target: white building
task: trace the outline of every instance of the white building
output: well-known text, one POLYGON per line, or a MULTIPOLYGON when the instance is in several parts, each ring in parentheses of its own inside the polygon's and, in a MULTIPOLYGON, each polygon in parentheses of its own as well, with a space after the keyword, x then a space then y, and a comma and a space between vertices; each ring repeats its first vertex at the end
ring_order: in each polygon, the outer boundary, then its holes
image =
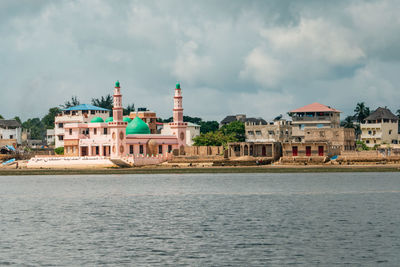
POLYGON ((17 145, 22 143, 21 132, 22 134, 22 129, 21 125, 18 121, 14 120, 0 120, 0 139, 5 140, 16 140, 17 145))
POLYGON ((62 112, 55 117, 55 127, 54 131, 55 139, 55 147, 64 147, 64 123, 87 123, 91 121, 95 117, 100 117, 105 121, 109 116, 109 110, 95 106, 86 104, 82 104, 80 105, 62 110, 62 112))
MULTIPOLYGON (((188 122, 187 124, 186 133, 186 145, 188 146, 192 146, 194 143, 193 138, 199 136, 200 134, 200 126, 196 124, 188 122)), ((161 130, 161 134, 164 135, 171 135, 173 134, 171 129, 169 123, 164 123, 163 127, 161 130)))
POLYGON ((379 107, 369 116, 363 122, 360 127, 362 132, 361 136, 361 140, 369 147, 374 147, 375 145, 388 144, 398 144, 399 138, 399 132, 398 117, 392 113, 389 109, 379 107))
POLYGON ((47 129, 46 134, 46 142, 48 146, 54 145, 55 143, 55 130, 53 129, 47 129))

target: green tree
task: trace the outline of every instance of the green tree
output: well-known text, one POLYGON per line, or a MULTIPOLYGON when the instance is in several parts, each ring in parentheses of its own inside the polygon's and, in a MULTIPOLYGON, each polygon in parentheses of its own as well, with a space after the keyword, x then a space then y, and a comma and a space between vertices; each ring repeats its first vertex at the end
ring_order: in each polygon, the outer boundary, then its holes
POLYGON ((4 119, 5 118, 1 115, 0 114, 0 119, 4 119))
POLYGON ((225 146, 229 142, 233 142, 237 141, 233 134, 229 135, 225 135, 224 133, 220 131, 215 131, 217 132, 210 132, 202 134, 199 134, 201 135, 194 138, 193 137, 194 145, 197 146, 225 146))
POLYGON ((80 105, 80 102, 76 96, 72 96, 71 99, 72 100, 68 100, 63 104, 65 105, 60 105, 60 107, 64 108, 64 109, 72 107, 79 105, 80 105))
POLYGON ((129 115, 130 113, 135 111, 135 107, 134 104, 130 104, 132 105, 129 105, 125 108, 123 110, 123 115, 129 115))
POLYGON ((244 142, 245 140, 245 126, 243 122, 239 121, 234 121, 230 123, 221 127, 220 131, 221 131, 227 136, 232 135, 240 142, 244 142))
POLYGON ((354 128, 354 125, 353 120, 354 122, 354 117, 352 116, 348 116, 341 122, 341 126, 345 128, 354 128))
POLYGON ((113 106, 113 97, 109 94, 105 95, 107 96, 101 96, 101 98, 92 98, 92 102, 91 100, 92 105, 107 109, 112 110, 113 106))
POLYGON ((29 119, 23 123, 22 122, 22 127, 30 132, 30 138, 33 139, 39 140, 43 140, 45 133, 45 128, 40 119, 38 118, 32 118, 34 119, 29 119))
POLYGON ((354 110, 355 114, 354 117, 356 118, 357 122, 361 123, 364 119, 370 115, 370 108, 365 106, 365 103, 363 102, 358 102, 354 110))
POLYGON ((54 128, 54 124, 56 115, 60 113, 61 111, 61 109, 57 107, 54 107, 49 109, 48 114, 47 114, 43 117, 41 121, 42 121, 43 126, 47 129, 52 129, 54 128))
POLYGON ((21 120, 19 116, 15 116, 14 119, 15 120, 21 124, 22 124, 21 120))
POLYGON ((210 132, 217 131, 219 127, 219 123, 216 121, 202 121, 200 124, 201 127, 200 130, 201 133, 206 133, 210 132))
POLYGON ((396 114, 400 120, 400 110, 399 108, 396 112, 396 114))

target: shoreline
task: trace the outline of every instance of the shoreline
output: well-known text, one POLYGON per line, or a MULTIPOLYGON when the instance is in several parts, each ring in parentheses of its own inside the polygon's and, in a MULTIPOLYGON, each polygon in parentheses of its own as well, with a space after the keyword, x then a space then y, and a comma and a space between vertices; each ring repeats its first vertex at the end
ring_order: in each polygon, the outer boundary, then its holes
POLYGON ((308 173, 361 172, 400 172, 400 164, 394 164, 392 165, 346 165, 322 166, 318 165, 298 166, 293 165, 277 166, 250 166, 246 167, 242 166, 238 167, 174 167, 170 168, 156 167, 117 168, 104 168, 82 169, 0 169, 0 176, 12 176, 35 175, 101 175, 130 174, 179 174, 202 173, 208 174, 221 173, 308 173))

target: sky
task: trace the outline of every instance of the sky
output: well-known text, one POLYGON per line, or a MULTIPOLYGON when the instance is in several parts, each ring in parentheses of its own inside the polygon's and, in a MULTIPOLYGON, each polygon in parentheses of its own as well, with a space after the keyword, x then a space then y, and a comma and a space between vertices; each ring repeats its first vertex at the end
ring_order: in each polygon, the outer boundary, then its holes
POLYGON ((371 109, 386 105, 394 112, 399 109, 400 51, 400 0, 360 1, 318 1, 314 0, 274 1, 204 0, 200 1, 178 0, 155 1, 69 0, 50 1, 44 0, 1 0, 0 8, 0 114, 7 118, 19 116, 23 119, 45 116, 49 108, 62 104, 74 95, 83 103, 90 103, 91 99, 111 93, 116 80, 120 80, 124 106, 134 103, 136 107, 146 107, 156 112, 159 117, 166 118, 172 116, 173 95, 176 82, 180 82, 183 95, 184 114, 210 120, 222 120, 226 115, 239 114, 270 120, 293 109, 315 102, 331 106, 342 111, 342 117, 352 114, 356 103, 364 101, 371 109))

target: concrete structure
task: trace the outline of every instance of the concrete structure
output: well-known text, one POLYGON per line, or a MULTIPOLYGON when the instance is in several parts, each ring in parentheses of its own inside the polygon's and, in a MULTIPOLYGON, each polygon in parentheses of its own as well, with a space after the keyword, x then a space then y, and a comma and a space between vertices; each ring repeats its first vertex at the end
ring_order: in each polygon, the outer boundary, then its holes
MULTIPOLYGON (((200 125, 188 122, 187 124, 186 133, 186 145, 188 146, 192 146, 194 143, 193 138, 194 138, 200 135, 200 125)), ((171 128, 169 123, 164 123, 160 133, 163 135, 169 135, 173 134, 173 132, 171 128)))
MULTIPOLYGON (((174 110, 174 120, 171 124, 173 134, 169 135, 155 134, 151 134, 149 126, 141 119, 137 115, 133 120, 128 123, 129 118, 123 118, 122 99, 122 95, 120 89, 120 84, 117 80, 114 90, 114 98, 113 117, 107 119, 105 123, 101 117, 95 117, 88 123, 69 123, 64 125, 64 154, 67 156, 77 156, 81 157, 90 156, 104 156, 113 159, 124 159, 129 162, 134 162, 136 160, 143 165, 148 157, 148 163, 160 162, 167 159, 172 150, 184 148, 186 139, 186 124, 181 121, 183 117, 182 97, 178 97, 179 102, 175 101, 174 110), (165 155, 162 157, 153 157, 156 155, 165 155)), ((175 91, 175 96, 181 96, 179 83, 175 91)))
POLYGON ((257 157, 261 157, 270 158, 276 160, 280 158, 281 154, 281 144, 277 142, 233 142, 228 144, 228 157, 231 158, 247 156, 257 157))
POLYGON ((270 122, 262 121, 260 120, 256 122, 248 119, 245 123, 245 127, 246 141, 249 142, 289 142, 292 138, 292 126, 291 121, 281 120, 270 122))
POLYGON ((64 147, 64 134, 65 132, 64 125, 68 123, 89 123, 93 118, 98 117, 102 118, 104 121, 109 115, 109 110, 91 105, 84 104, 73 107, 61 110, 63 111, 55 117, 55 147, 64 147))
POLYGON ((173 122, 170 122, 169 125, 172 131, 172 134, 178 137, 178 143, 179 149, 181 154, 184 154, 184 148, 186 144, 186 133, 187 123, 183 121, 183 114, 182 97, 180 85, 178 82, 176 85, 174 99, 173 118, 173 122))
POLYGON ((392 113, 389 109, 380 107, 369 116, 368 116, 360 126, 362 132, 361 136, 361 140, 369 147, 374 147, 375 145, 390 144, 398 144, 399 140, 399 132, 398 117, 392 113))
POLYGON ((297 109, 293 110, 289 112, 292 118, 292 136, 294 141, 299 142, 303 142, 305 135, 305 129, 316 128, 340 128, 340 111, 330 107, 318 103, 314 103, 297 109))
POLYGON ((50 146, 54 146, 55 144, 55 130, 53 129, 47 129, 46 132, 46 137, 45 137, 47 145, 50 146))
POLYGON ((310 142, 306 143, 298 142, 289 142, 287 143, 282 143, 282 157, 285 158, 290 157, 288 158, 321 157, 331 157, 335 155, 340 155, 340 148, 332 145, 330 142, 310 142))
POLYGON ((220 129, 223 126, 235 121, 239 121, 244 122, 246 121, 246 115, 244 114, 238 114, 236 115, 229 115, 227 116, 220 122, 219 127, 220 129))
POLYGON ((133 120, 135 117, 139 117, 141 119, 149 126, 150 132, 152 134, 156 134, 157 132, 157 124, 156 126, 157 119, 156 112, 150 111, 145 108, 138 108, 138 111, 130 113, 129 118, 133 120))
POLYGON ((331 145, 335 147, 339 147, 341 151, 350 151, 355 150, 356 146, 355 130, 352 128, 307 128, 305 131, 304 143, 325 142, 330 142, 331 145))
POLYGON ((7 144, 8 143, 15 144, 15 145, 23 143, 22 142, 22 136, 21 138, 22 131, 22 127, 20 123, 16 120, 8 120, 0 119, 0 140, 8 140, 7 144))

